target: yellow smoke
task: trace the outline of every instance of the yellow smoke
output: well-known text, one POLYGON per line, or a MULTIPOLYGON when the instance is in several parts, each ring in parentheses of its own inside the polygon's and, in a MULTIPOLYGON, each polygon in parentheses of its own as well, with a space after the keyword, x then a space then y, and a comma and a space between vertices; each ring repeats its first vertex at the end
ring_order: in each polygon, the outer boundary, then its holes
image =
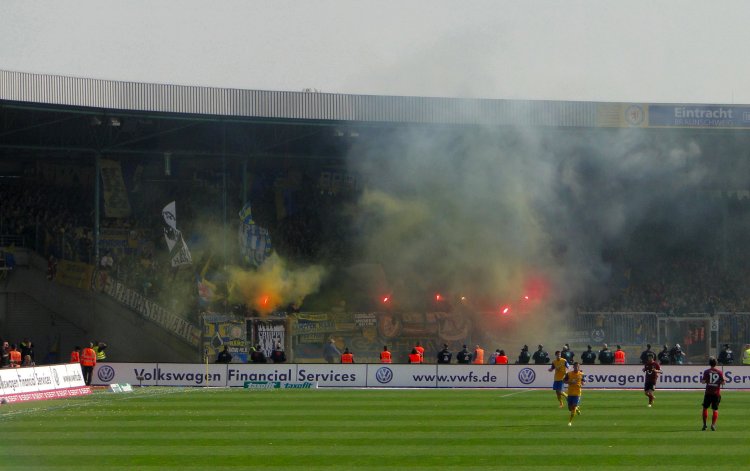
POLYGON ((307 295, 317 292, 325 275, 325 269, 317 265, 299 268, 289 267, 287 263, 274 252, 257 270, 247 270, 237 267, 229 267, 228 272, 229 277, 228 284, 229 302, 234 303, 243 303, 249 307, 258 311, 261 315, 265 315, 278 308, 283 308, 290 303, 301 305, 307 295))

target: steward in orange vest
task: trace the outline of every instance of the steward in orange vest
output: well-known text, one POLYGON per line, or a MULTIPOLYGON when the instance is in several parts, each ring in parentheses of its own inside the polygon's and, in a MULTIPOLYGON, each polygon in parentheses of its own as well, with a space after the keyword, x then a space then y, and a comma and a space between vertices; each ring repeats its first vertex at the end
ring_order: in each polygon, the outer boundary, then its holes
POLYGON ((472 363, 477 364, 483 364, 484 362, 484 350, 478 345, 476 345, 474 352, 473 360, 472 363))
POLYGON ((421 358, 420 364, 424 362, 424 351, 425 349, 421 346, 420 342, 417 342, 415 347, 414 348, 420 356, 421 358))
POLYGON ((419 353, 416 348, 414 348, 408 357, 409 357, 409 363, 412 364, 417 364, 422 363, 422 357, 419 353))
POLYGON ((354 363, 354 358, 352 352, 351 354, 348 348, 346 348, 344 352, 341 356, 341 363, 344 364, 349 364, 354 363))
POLYGON ((91 384, 93 372, 93 369, 96 364, 96 353, 93 348, 93 343, 90 343, 88 347, 83 350, 81 357, 81 362, 82 370, 84 381, 87 386, 91 384))
POLYGON ((82 366, 88 366, 92 367, 96 365, 96 352, 90 347, 86 347, 83 351, 80 357, 80 362, 82 366))
POLYGON ((71 351, 70 359, 70 363, 80 363, 80 354, 81 350, 80 346, 76 346, 72 352, 71 351))
POLYGON ((614 353, 614 360, 615 364, 625 364, 625 352, 621 350, 621 346, 617 344, 617 349, 614 353))
POLYGON ((500 365, 504 365, 508 364, 508 358, 505 353, 504 350, 500 350, 499 354, 496 358, 495 360, 495 364, 500 365))
POLYGON ((9 352, 10 366, 15 368, 21 366, 22 359, 21 356, 21 352, 17 350, 17 346, 13 343, 9 352))
POLYGON ((387 346, 384 346, 383 350, 380 354, 380 362, 383 363, 392 363, 392 361, 391 352, 389 352, 387 346))

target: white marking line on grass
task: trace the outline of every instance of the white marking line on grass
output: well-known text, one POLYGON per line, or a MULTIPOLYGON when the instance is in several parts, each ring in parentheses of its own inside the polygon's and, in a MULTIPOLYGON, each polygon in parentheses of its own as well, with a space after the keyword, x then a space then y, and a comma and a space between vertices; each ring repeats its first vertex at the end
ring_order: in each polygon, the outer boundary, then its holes
POLYGON ((513 396, 519 394, 525 393, 533 390, 529 389, 526 389, 524 390, 520 390, 510 393, 498 396, 499 398, 513 396))
MULTIPOLYGON (((109 402, 113 402, 117 400, 126 400, 138 398, 147 398, 165 395, 174 394, 178 392, 185 392, 186 390, 182 388, 175 388, 175 390, 164 390, 140 394, 128 395, 115 394, 109 395, 104 392, 95 395, 78 397, 88 397, 92 399, 91 401, 79 402, 67 404, 53 405, 49 407, 36 407, 27 409, 4 412, 0 412, 0 418, 28 414, 61 410, 86 406, 89 407, 93 405, 109 402)), ((3 407, 9 406, 11 404, 4 404, 3 407)))

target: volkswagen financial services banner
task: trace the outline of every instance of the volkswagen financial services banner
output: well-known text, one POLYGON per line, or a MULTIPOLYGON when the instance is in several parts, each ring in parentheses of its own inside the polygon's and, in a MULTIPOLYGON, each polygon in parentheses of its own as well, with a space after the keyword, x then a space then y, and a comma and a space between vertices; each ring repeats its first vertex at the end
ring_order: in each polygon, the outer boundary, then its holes
MULTIPOLYGON (((644 376, 641 365, 580 365, 588 388, 608 388, 639 389, 643 387, 644 381, 644 376)), ((710 367, 707 365, 664 365, 656 387, 667 389, 702 389, 706 387, 700 383, 702 372, 710 367)), ((549 366, 541 365, 508 365, 508 386, 515 388, 551 388, 553 379, 549 366)), ((723 368, 727 383, 725 389, 741 389, 750 388, 750 366, 731 366, 723 368)))
POLYGON ((76 364, 65 364, 35 367, 11 368, 0 370, 0 396, 11 403, 22 401, 41 400, 77 396, 91 393, 91 389, 85 385, 80 365, 76 364))
MULTIPOLYGON (((100 363, 95 367, 93 385, 106 385, 117 383, 127 383, 146 386, 243 387, 249 382, 262 382, 279 383, 285 387, 316 382, 318 387, 395 388, 551 388, 553 376, 548 365, 475 365, 339 364, 227 364, 115 363, 100 363)), ((587 388, 639 389, 643 387, 644 378, 641 365, 582 365, 587 388)), ((696 365, 665 365, 657 387, 667 389, 701 389, 700 376, 708 366, 696 365)), ((750 366, 724 367, 727 389, 750 389, 750 366)))

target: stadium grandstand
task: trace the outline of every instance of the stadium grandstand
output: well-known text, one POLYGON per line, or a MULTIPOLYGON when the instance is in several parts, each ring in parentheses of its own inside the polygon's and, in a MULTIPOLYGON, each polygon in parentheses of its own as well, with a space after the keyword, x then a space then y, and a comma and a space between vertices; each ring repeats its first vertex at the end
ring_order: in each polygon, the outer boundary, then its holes
POLYGON ((331 340, 356 352, 359 361, 376 362, 385 343, 402 363, 416 341, 435 353, 446 343, 455 351, 468 342, 515 353, 523 345, 570 343, 577 350, 606 342, 623 345, 634 359, 645 345, 681 344, 689 360, 701 364, 724 343, 739 351, 750 339, 750 272, 746 247, 750 225, 750 106, 536 101, 345 95, 314 91, 284 92, 109 81, 0 70, 0 245, 2 249, 0 338, 34 340, 37 364, 65 361, 73 347, 95 339, 108 343, 108 357, 123 362, 211 362, 226 344, 237 361, 247 362, 256 347, 269 354, 280 346, 294 362, 322 362, 323 347, 331 340))

